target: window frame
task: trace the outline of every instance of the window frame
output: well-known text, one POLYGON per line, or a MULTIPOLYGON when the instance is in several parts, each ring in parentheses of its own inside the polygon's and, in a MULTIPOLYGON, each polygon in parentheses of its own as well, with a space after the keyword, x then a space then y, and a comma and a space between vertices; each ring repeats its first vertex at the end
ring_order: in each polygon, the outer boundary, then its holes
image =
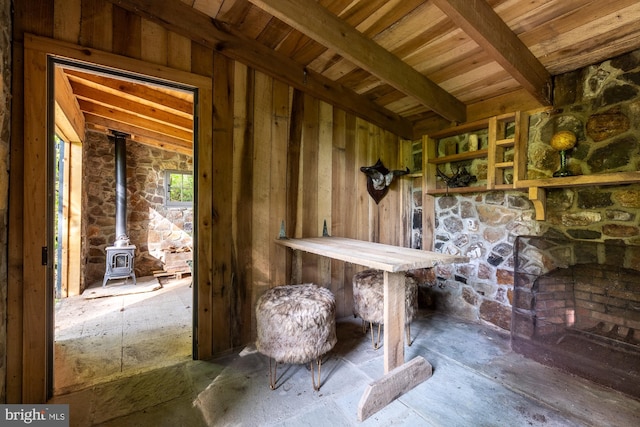
MULTIPOLYGON (((173 207, 192 207, 194 203, 194 200, 188 201, 175 201, 171 200, 170 194, 170 189, 171 175, 182 175, 184 181, 184 176, 192 176, 192 192, 195 196, 195 183, 193 180, 193 171, 185 170, 180 170, 166 169, 164 176, 165 206, 170 208, 173 207)), ((181 191, 181 196, 184 191, 184 186, 182 186, 181 191)))

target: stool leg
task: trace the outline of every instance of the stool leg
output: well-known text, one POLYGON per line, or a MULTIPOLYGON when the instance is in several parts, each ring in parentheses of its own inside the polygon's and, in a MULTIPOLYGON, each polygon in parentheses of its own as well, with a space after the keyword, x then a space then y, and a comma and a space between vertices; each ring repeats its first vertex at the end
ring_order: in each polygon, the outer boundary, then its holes
POLYGON ((317 387, 316 384, 316 378, 314 372, 314 368, 313 366, 314 362, 313 359, 310 363, 311 372, 312 378, 312 382, 313 388, 315 391, 319 391, 321 384, 321 369, 322 361, 321 357, 318 357, 316 361, 318 368, 317 383, 317 387))
POLYGON ((277 379, 277 361, 274 361, 274 366, 272 371, 272 359, 273 358, 269 357, 269 373, 270 389, 275 391, 275 387, 277 379))
POLYGON ((410 323, 407 323, 406 326, 406 337, 408 346, 411 346, 412 343, 411 338, 411 334, 410 323))
POLYGON ((381 325, 379 322, 378 327, 378 334, 377 341, 374 341, 374 331, 373 324, 374 323, 370 322, 371 335, 372 343, 373 348, 376 350, 379 348, 380 342, 381 329, 381 325))

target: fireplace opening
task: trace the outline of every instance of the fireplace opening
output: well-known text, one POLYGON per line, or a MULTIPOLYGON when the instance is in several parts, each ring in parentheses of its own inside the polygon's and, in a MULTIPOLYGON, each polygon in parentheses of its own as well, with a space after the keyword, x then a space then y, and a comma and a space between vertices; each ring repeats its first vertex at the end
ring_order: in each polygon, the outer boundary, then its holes
POLYGON ((511 342, 513 350, 539 362, 565 370, 636 397, 640 396, 640 247, 615 243, 600 243, 536 237, 520 236, 516 241, 513 312, 511 330, 511 342))

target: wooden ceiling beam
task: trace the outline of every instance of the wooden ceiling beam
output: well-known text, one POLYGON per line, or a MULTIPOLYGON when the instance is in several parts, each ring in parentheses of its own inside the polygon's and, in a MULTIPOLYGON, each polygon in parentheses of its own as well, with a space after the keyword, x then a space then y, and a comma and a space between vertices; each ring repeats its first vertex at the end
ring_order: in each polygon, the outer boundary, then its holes
POLYGON ((552 105, 552 82, 551 75, 542 64, 485 0, 431 0, 440 9, 457 25, 477 43, 536 99, 544 106, 552 105))
POLYGON ((186 93, 181 97, 176 95, 181 92, 174 90, 167 91, 149 84, 132 82, 121 79, 107 77, 97 74, 86 73, 71 69, 66 69, 65 73, 71 82, 77 82, 82 85, 95 88, 105 92, 109 92, 125 98, 131 99, 144 104, 151 105, 155 108, 162 109, 188 118, 193 116, 193 95, 190 93, 186 93))
POLYGON ((315 0, 248 0, 257 6, 328 48, 334 50, 342 56, 385 82, 406 95, 414 98, 427 107, 449 120, 459 122, 466 122, 466 106, 452 95, 391 53, 330 12, 315 0))
POLYGON ((107 117, 97 115, 90 113, 85 113, 85 119, 88 127, 107 129, 108 130, 112 129, 132 135, 132 140, 140 140, 147 141, 149 146, 149 141, 156 141, 155 146, 168 150, 175 149, 176 151, 181 150, 193 150, 193 140, 186 140, 173 137, 148 129, 139 127, 107 117))
MULTIPOLYGON (((190 131, 178 128, 162 123, 140 117, 125 111, 114 108, 110 108, 106 106, 90 101, 92 100, 78 99, 81 110, 85 113, 85 121, 87 114, 104 117, 119 123, 129 124, 140 129, 146 129, 150 131, 188 142, 192 141, 193 133, 190 131)), ((121 131, 127 133, 133 133, 131 132, 121 131)))
POLYGON ((55 67, 54 71, 55 103, 55 122, 56 130, 61 133, 64 138, 67 142, 80 142, 84 141, 84 132, 85 122, 83 114, 74 95, 71 85, 63 72, 59 67, 55 67))
MULTIPOLYGON (((177 152, 184 155, 193 156, 193 152, 191 147, 187 147, 177 146, 157 138, 142 137, 138 135, 130 135, 129 140, 133 142, 139 143, 147 146, 164 150, 177 152)), ((97 125, 92 123, 88 123, 87 130, 108 135, 112 135, 110 129, 103 126, 97 125)))
POLYGON ((225 24, 193 8, 179 0, 165 0, 161 2, 154 0, 108 0, 114 4, 159 24, 168 29, 184 36, 195 42, 212 49, 232 59, 236 60, 347 112, 351 113, 404 138, 412 138, 412 125, 410 121, 337 83, 277 52, 257 41, 249 38, 225 24))
POLYGON ((107 106, 127 111, 132 114, 146 119, 163 123, 189 131, 193 131, 193 121, 191 117, 187 118, 170 113, 155 106, 145 105, 134 100, 111 93, 100 90, 94 87, 89 87, 76 82, 72 82, 73 93, 80 99, 87 100, 107 106))

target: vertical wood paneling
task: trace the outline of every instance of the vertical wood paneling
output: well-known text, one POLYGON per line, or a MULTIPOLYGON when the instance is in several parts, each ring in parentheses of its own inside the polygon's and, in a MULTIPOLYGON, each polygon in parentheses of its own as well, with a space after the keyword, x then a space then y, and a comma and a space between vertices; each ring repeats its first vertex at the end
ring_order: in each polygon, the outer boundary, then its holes
MULTIPOLYGON (((377 225, 379 233, 379 243, 394 244, 398 242, 400 227, 397 225, 401 224, 400 219, 397 215, 401 200, 400 195, 401 186, 399 178, 395 178, 391 184, 387 194, 380 203, 379 220, 377 225)), ((402 169, 398 161, 398 150, 399 150, 397 137, 389 132, 380 129, 380 157, 385 165, 389 170, 402 169)))
MULTIPOLYGON (((318 208, 317 225, 317 236, 322 235, 325 223, 329 232, 332 222, 332 164, 333 158, 332 154, 333 148, 333 107, 324 102, 319 102, 318 156, 317 179, 318 196, 317 203, 318 208)), ((318 284, 334 291, 336 289, 331 289, 331 260, 322 256, 318 261, 318 284)))
POLYGON ((270 265, 270 277, 273 285, 281 285, 287 283, 287 249, 275 243, 280 230, 280 224, 286 219, 287 209, 287 192, 286 188, 287 182, 287 156, 291 94, 290 87, 274 79, 273 84, 273 108, 271 131, 271 152, 270 203, 269 211, 270 215, 269 232, 268 241, 270 245, 271 260, 270 265))
POLYGON ((356 117, 355 130, 355 164, 357 172, 357 176, 355 176, 355 185, 354 190, 357 202, 355 210, 356 214, 355 234, 354 238, 362 240, 370 240, 371 226, 370 203, 374 203, 368 194, 366 184, 366 177, 358 168, 372 165, 375 161, 372 162, 369 155, 369 149, 367 143, 369 139, 368 123, 356 117))
MULTIPOLYGON (((347 174, 346 167, 346 114, 343 110, 333 109, 333 125, 332 130, 333 134, 332 141, 333 146, 332 153, 332 173, 331 206, 332 216, 330 234, 336 236, 347 236, 347 217, 349 210, 349 206, 345 203, 347 174)), ((339 296, 344 295, 344 290, 347 284, 344 280, 345 274, 345 263, 340 261, 331 260, 331 289, 337 297, 336 300, 336 311, 339 313, 345 313, 347 308, 351 310, 351 305, 347 305, 347 301, 339 296)))
MULTIPOLYGON (((6 403, 20 403, 22 398, 23 366, 23 247, 24 159, 24 97, 14 95, 11 104, 11 143, 9 191, 9 212, 8 247, 12 249, 8 251, 7 326, 7 342, 12 344, 7 347, 6 362, 6 403)), ((24 76, 23 69, 24 53, 22 44, 15 44, 13 54, 12 90, 16 93, 24 93, 24 76)))
POLYGON ((79 42, 80 36, 81 10, 82 0, 54 0, 54 22, 53 37, 56 39, 70 42, 76 44, 79 42))
MULTIPOLYGON (((341 221, 344 225, 344 236, 353 238, 357 237, 357 222, 358 220, 354 204, 360 203, 360 198, 357 192, 357 180, 362 179, 356 159, 356 139, 355 135, 356 121, 356 117, 352 114, 347 113, 345 116, 345 182, 343 196, 340 201, 345 207, 341 221)), ((355 265, 350 263, 347 264, 343 263, 344 268, 343 279, 343 293, 344 307, 341 316, 346 316, 353 313, 353 297, 352 280, 353 276, 361 267, 355 265)))
POLYGON ((257 71, 255 75, 254 122, 253 168, 252 213, 252 253, 253 285, 256 292, 256 298, 271 286, 271 270, 270 257, 273 235, 270 229, 271 215, 270 211, 271 179, 271 173, 272 151, 273 79, 257 71))
POLYGON ((231 228, 233 245, 233 271, 236 276, 237 283, 244 288, 245 295, 241 310, 243 323, 251 326, 243 330, 243 341, 248 342, 251 338, 251 332, 255 330, 255 320, 252 312, 254 293, 252 289, 251 247, 252 215, 251 203, 252 195, 253 142, 251 120, 253 109, 253 72, 240 63, 234 63, 234 86, 233 109, 234 118, 233 143, 234 147, 233 160, 232 185, 233 189, 231 210, 234 221, 231 228))
MULTIPOLYGON (((298 220, 301 208, 301 202, 300 198, 301 190, 300 183, 302 142, 304 118, 304 106, 305 102, 304 95, 301 91, 294 89, 292 94, 289 136, 287 155, 286 207, 285 234, 288 237, 300 235, 301 226, 298 220)), ((291 251, 287 251, 286 265, 284 266, 286 273, 290 275, 286 283, 300 283, 302 274, 300 255, 297 253, 292 254, 291 251)))
POLYGON ((185 71, 191 71, 191 41, 185 37, 170 31, 167 34, 167 65, 172 68, 185 71))
POLYGON ((36 34, 48 37, 53 37, 54 21, 54 3, 49 0, 22 0, 12 2, 14 5, 14 15, 13 26, 14 41, 22 41, 24 33, 36 34))
POLYGON ((112 3, 101 0, 82 0, 80 44, 84 46, 91 47, 107 51, 111 50, 113 43, 113 35, 111 23, 113 19, 113 7, 112 3))
POLYGON ((344 196, 341 202, 346 206, 345 213, 342 220, 344 224, 345 237, 358 238, 358 230, 357 226, 359 218, 356 207, 364 201, 364 196, 358 192, 360 188, 360 183, 363 182, 363 174, 359 171, 360 166, 357 154, 356 132, 357 120, 353 114, 346 113, 345 118, 345 179, 344 196))
POLYGON ((142 19, 140 16, 116 6, 113 6, 113 43, 112 52, 118 54, 134 58, 141 58, 141 23, 142 19))
POLYGON ((167 65, 168 45, 167 37, 168 31, 158 24, 154 22, 144 19, 142 19, 140 24, 141 40, 141 59, 156 64, 167 65))
MULTIPOLYGON (((197 319, 198 324, 196 342, 197 358, 209 358, 213 353, 213 317, 214 265, 215 249, 213 245, 213 218, 215 213, 213 202, 213 155, 213 112, 211 108, 213 104, 213 95, 212 90, 200 90, 198 94, 199 101, 198 130, 197 176, 198 182, 197 213, 197 251, 196 255, 197 271, 197 319)), ((199 74, 212 77, 213 67, 213 56, 212 52, 194 43, 192 48, 194 52, 192 59, 192 69, 199 74)))
MULTIPOLYGON (((367 134, 362 135, 369 138, 362 142, 367 146, 367 165, 373 165, 380 157, 380 137, 379 133, 380 129, 369 123, 366 122, 367 134)), ((370 197, 368 197, 368 213, 369 227, 367 240, 378 242, 380 241, 379 225, 380 221, 380 213, 381 207, 370 197)))
MULTIPOLYGON (((319 101, 305 94, 303 138, 302 143, 300 185, 302 192, 300 199, 301 203, 301 209, 298 221, 301 225, 301 232, 300 237, 318 236, 318 175, 319 143, 319 101)), ((302 264, 302 281, 318 283, 318 257, 304 252, 301 256, 302 264)))
POLYGON ((213 215, 212 242, 215 252, 213 260, 213 294, 212 306, 213 352, 217 353, 241 344, 239 340, 240 334, 240 313, 234 311, 240 306, 244 293, 239 291, 237 284, 232 281, 232 263, 231 258, 232 244, 229 233, 232 227, 231 205, 232 199, 232 186, 227 177, 232 176, 233 154, 233 62, 220 54, 214 54, 213 97, 214 112, 213 121, 213 215))

